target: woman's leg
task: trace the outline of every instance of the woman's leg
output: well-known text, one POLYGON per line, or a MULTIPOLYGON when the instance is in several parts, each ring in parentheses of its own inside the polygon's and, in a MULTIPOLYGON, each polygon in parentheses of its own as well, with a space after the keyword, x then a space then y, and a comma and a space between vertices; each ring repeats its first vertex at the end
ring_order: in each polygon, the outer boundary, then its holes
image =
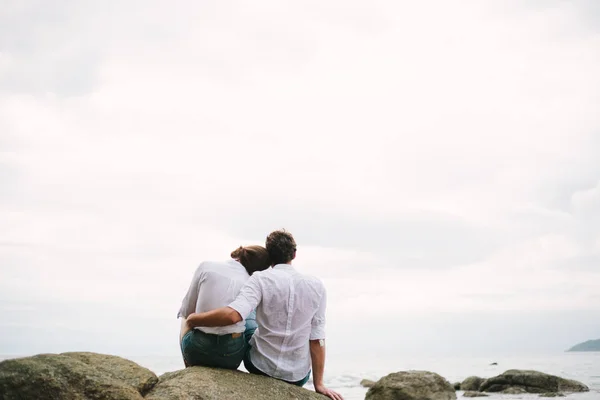
POLYGON ((185 318, 181 318, 181 325, 179 339, 179 346, 182 353, 184 364, 186 368, 190 366, 189 365, 185 358, 183 351, 182 342, 184 337, 190 330, 189 326, 187 325, 186 320, 185 318))
POLYGON ((245 353, 246 344, 242 333, 235 334, 220 335, 207 334, 196 329, 185 335, 182 341, 182 348, 185 360, 191 365, 196 365, 232 369, 237 369, 241 363, 245 353))

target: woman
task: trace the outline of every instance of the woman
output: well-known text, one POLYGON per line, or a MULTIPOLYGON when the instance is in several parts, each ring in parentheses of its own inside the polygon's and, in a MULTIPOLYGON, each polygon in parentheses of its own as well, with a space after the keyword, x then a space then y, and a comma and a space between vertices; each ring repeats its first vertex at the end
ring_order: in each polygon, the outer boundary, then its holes
MULTIPOLYGON (((190 314, 208 311, 229 305, 235 299, 243 285, 253 272, 265 270, 270 266, 269 256, 265 248, 261 246, 249 246, 238 248, 231 253, 231 260, 224 262, 202 262, 195 273, 178 315, 182 320, 180 339, 181 348, 184 360, 186 366, 198 365, 231 369, 237 369, 243 359, 247 345, 244 335, 247 326, 244 321, 224 327, 199 327, 190 331, 186 323, 186 319, 190 314)), ((247 319, 249 329, 256 328, 255 324, 251 317, 247 319)))

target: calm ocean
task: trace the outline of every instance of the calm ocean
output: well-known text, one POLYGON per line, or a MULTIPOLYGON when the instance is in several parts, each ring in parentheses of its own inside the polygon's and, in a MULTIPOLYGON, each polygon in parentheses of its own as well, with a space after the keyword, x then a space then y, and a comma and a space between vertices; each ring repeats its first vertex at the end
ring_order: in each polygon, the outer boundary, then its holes
MULTIPOLYGON (((326 369, 326 384, 341 393, 346 400, 363 400, 367 390, 358 383, 364 378, 375 380, 389 373, 404 370, 426 370, 435 372, 443 376, 451 382, 460 381, 469 376, 491 377, 510 369, 532 369, 580 381, 589 386, 592 391, 588 393, 568 395, 569 400, 600 400, 600 352, 589 353, 560 353, 544 355, 520 356, 460 357, 429 357, 418 356, 404 357, 400 355, 387 358, 377 357, 329 357, 326 369), (494 361, 498 366, 490 366, 494 361)), ((180 369, 182 365, 179 357, 128 357, 159 374, 169 371, 180 369)), ((498 399, 539 399, 538 395, 493 395, 487 398, 498 399)), ((305 387, 313 389, 310 381, 305 387)), ((459 391, 458 398, 462 397, 459 391)))
MULTIPOLYGON (((586 353, 560 353, 544 355, 520 356, 458 357, 429 357, 417 356, 407 357, 397 356, 386 359, 381 357, 373 358, 352 358, 330 357, 326 370, 326 385, 340 392, 347 400, 363 400, 367 391, 358 384, 364 378, 375 380, 389 373, 404 370, 426 370, 438 373, 451 382, 460 381, 469 376, 489 377, 499 374, 508 369, 532 369, 580 381, 588 385, 592 391, 586 393, 569 395, 567 399, 580 400, 600 400, 600 352, 590 352, 586 353), (498 366, 490 365, 494 361, 498 366)), ((132 356, 122 355, 152 370, 159 375, 166 372, 181 369, 183 365, 179 356, 132 356)), ((489 399, 539 399, 538 395, 490 395, 489 399)), ((305 387, 312 389, 310 381, 305 387)), ((458 398, 462 398, 459 391, 458 398)))

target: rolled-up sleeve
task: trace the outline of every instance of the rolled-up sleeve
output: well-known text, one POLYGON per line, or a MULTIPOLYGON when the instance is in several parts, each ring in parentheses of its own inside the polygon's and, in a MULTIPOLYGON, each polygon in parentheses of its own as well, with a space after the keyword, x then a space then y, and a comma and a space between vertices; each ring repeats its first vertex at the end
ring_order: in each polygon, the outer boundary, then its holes
POLYGON ((311 322, 311 327, 310 340, 316 340, 325 339, 326 312, 326 308, 327 298, 325 289, 323 289, 323 293, 321 299, 319 307, 311 322))
POLYGON ((199 294, 199 288, 201 281, 202 274, 204 270, 203 264, 200 265, 195 272, 188 290, 183 300, 180 308, 177 314, 177 318, 181 317, 186 318, 191 314, 195 312, 199 294))
POLYGON ((262 293, 258 277, 259 273, 254 273, 242 288, 235 300, 228 306, 237 311, 244 321, 253 310, 255 310, 262 299, 262 293))

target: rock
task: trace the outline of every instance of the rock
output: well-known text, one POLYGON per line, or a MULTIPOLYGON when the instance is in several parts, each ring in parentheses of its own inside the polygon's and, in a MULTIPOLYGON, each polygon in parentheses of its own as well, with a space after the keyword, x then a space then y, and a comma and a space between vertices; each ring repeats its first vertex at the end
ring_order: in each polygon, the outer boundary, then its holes
POLYGON ((89 353, 67 353, 65 354, 43 354, 31 357, 7 360, 0 362, 0 399, 5 400, 30 399, 43 400, 67 399, 104 400, 143 400, 142 391, 148 389, 158 379, 152 372, 130 361, 119 357, 89 353))
POLYGON ((558 379, 558 392, 566 392, 570 393, 577 392, 588 392, 589 390, 588 386, 578 381, 574 380, 557 377, 558 379))
POLYGON ((325 396, 316 393, 269 377, 254 375, 239 371, 201 367, 191 367, 181 370, 167 373, 161 376, 158 383, 150 390, 144 399, 151 400, 236 400, 240 399, 255 400, 286 399, 311 400, 328 400, 325 396))
POLYGON ((151 371, 129 360, 115 356, 88 352, 72 352, 61 354, 74 358, 87 364, 115 379, 123 381, 133 387, 143 395, 145 395, 158 381, 157 376, 151 371))
POLYGON ((490 366, 496 366, 499 364, 497 362, 494 362, 490 363, 490 366))
POLYGON ((404 371, 390 374, 377 381, 374 386, 369 389, 364 400, 456 400, 456 395, 455 391, 450 383, 438 374, 426 371, 404 371))
POLYGON ((508 370, 502 374, 485 380, 478 390, 486 392, 501 392, 506 393, 507 389, 516 388, 514 389, 523 391, 519 393, 545 393, 568 392, 586 392, 590 389, 585 385, 577 381, 565 379, 555 376, 536 371, 524 370, 508 370))
POLYGON ((459 382, 454 382, 452 385, 455 390, 456 391, 461 390, 461 383, 459 382))
POLYGON ((519 387, 510 387, 505 389, 500 393, 505 394, 524 394, 528 392, 524 389, 519 387))
POLYGON ((547 398, 560 397, 564 397, 566 396, 562 393, 558 392, 556 393, 544 393, 539 395, 539 397, 547 398))
POLYGON ((368 388, 372 387, 375 383, 374 381, 367 379, 363 379, 360 381, 360 385, 364 387, 368 388))
POLYGON ((472 376, 467 378, 461 383, 461 390, 468 391, 479 391, 480 389, 481 384, 483 383, 485 379, 476 376, 472 376))
POLYGON ((476 397, 487 397, 490 395, 481 392, 475 391, 468 391, 463 394, 463 397, 473 398, 476 397))

